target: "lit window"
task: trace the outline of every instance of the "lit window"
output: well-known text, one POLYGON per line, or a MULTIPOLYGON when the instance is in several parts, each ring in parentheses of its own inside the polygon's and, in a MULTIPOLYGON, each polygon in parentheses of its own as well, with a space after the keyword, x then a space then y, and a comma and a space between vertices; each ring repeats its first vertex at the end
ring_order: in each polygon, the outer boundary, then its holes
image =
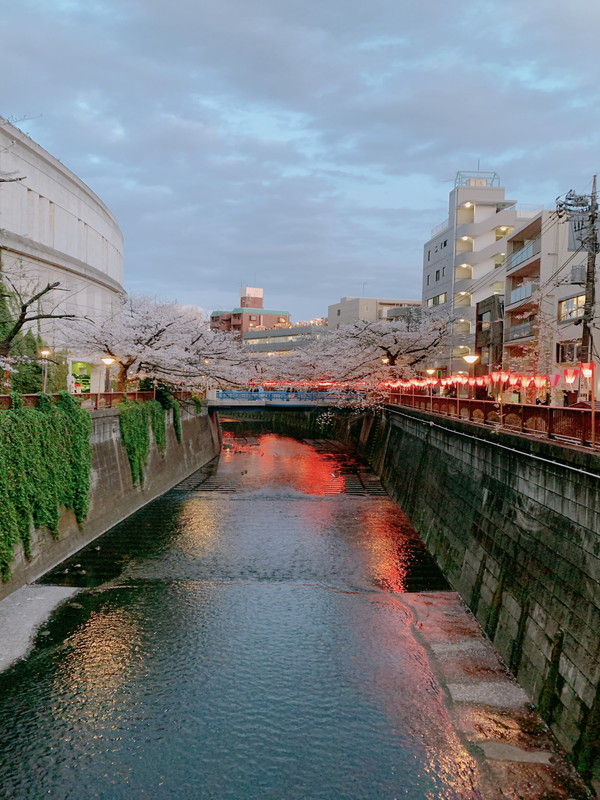
POLYGON ((578 318, 583 316, 584 312, 585 298, 585 294, 563 300, 558 303, 558 321, 566 321, 578 318))

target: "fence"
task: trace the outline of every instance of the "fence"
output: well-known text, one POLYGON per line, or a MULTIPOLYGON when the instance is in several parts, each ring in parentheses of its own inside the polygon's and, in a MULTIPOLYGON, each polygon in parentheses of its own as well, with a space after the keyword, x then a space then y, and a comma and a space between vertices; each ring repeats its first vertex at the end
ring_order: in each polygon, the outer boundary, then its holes
MULTIPOLYGON (((71 395, 80 401, 82 407, 89 410, 105 409, 115 407, 125 400, 138 401, 147 401, 155 398, 155 392, 151 391, 129 392, 89 393, 71 395)), ((34 408, 39 405, 39 394, 34 394, 20 395, 24 406, 34 408)), ((10 409, 12 405, 12 395, 0 395, 0 409, 10 409)), ((191 393, 187 391, 172 392, 174 398, 181 401, 190 399, 191 393)), ((59 399, 59 394, 49 395, 55 400, 59 399)))
POLYGON ((414 408, 419 410, 457 418, 464 421, 500 427, 508 431, 551 439, 567 444, 598 448, 600 444, 595 433, 598 429, 600 418, 598 410, 540 405, 527 405, 487 400, 477 400, 417 394, 412 395, 393 392, 390 395, 390 404, 414 408), (592 430, 592 412, 595 418, 594 430, 592 430))

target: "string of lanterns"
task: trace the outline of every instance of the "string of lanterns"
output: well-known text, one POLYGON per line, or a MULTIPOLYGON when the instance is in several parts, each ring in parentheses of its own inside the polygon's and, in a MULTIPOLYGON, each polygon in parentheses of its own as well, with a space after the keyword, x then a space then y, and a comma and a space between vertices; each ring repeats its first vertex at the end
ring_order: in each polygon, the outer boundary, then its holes
POLYGON ((518 388, 526 389, 533 386, 539 390, 549 386, 555 389, 562 379, 567 386, 572 387, 579 375, 589 381, 593 376, 595 363, 581 363, 578 368, 565 368, 562 373, 538 375, 524 375, 503 370, 476 377, 468 377, 463 374, 458 374, 440 378, 432 377, 407 379, 387 382, 386 385, 390 388, 426 388, 438 385, 443 388, 450 386, 489 387, 493 386, 500 391, 506 388, 518 388))

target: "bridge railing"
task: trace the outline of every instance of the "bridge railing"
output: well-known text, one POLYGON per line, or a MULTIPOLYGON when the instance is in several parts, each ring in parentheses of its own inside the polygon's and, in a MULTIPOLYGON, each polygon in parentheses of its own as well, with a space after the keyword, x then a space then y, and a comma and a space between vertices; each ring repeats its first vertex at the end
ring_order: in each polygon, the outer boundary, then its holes
POLYGON ((211 398, 209 393, 208 402, 212 405, 226 405, 230 403, 263 405, 267 403, 282 404, 295 404, 332 405, 347 404, 361 401, 365 394, 358 392, 319 392, 285 391, 281 390, 265 391, 223 390, 217 390, 211 398))
MULTIPOLYGON (((85 393, 71 395, 79 401, 82 407, 91 410, 105 409, 117 406, 126 399, 133 401, 147 401, 155 398, 155 392, 151 391, 129 392, 85 393)), ((26 394, 20 396, 24 406, 34 408, 39 405, 39 394, 26 394)), ((11 395, 0 395, 0 409, 10 409, 13 404, 11 395)), ((172 392, 173 397, 181 401, 190 399, 191 393, 186 391, 172 392)), ((55 400, 59 398, 58 393, 49 396, 55 400)))
POLYGON ((600 447, 600 412, 596 410, 555 406, 504 403, 497 401, 397 393, 391 392, 389 404, 402 406, 451 417, 465 421, 499 427, 510 432, 537 436, 582 446, 600 447), (595 416, 594 433, 592 429, 592 412, 595 416))

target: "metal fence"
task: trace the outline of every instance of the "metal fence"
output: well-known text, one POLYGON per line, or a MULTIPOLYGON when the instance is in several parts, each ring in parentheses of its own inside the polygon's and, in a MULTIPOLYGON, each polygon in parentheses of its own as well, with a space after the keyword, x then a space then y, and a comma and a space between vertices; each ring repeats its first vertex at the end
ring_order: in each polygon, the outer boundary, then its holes
MULTIPOLYGON (((110 408, 117 406, 126 399, 132 401, 146 401, 155 399, 155 391, 127 392, 91 393, 74 394, 72 396, 81 403, 82 407, 89 410, 94 410, 110 408)), ((39 405, 39 394, 34 394, 19 395, 24 406, 34 408, 39 405)), ((12 395, 0 395, 0 409, 10 409, 12 405, 12 395)), ((173 397, 181 401, 190 399, 192 393, 185 391, 173 392, 173 397)), ((49 395, 55 400, 59 399, 59 394, 49 395)))
POLYGON ((389 404, 403 406, 437 414, 456 418, 465 421, 502 428, 510 432, 550 439, 567 444, 598 448, 599 444, 596 434, 600 420, 599 410, 541 405, 527 405, 487 400, 475 400, 440 396, 416 395, 391 392, 389 404), (592 412, 595 416, 595 426, 592 432, 592 412))

